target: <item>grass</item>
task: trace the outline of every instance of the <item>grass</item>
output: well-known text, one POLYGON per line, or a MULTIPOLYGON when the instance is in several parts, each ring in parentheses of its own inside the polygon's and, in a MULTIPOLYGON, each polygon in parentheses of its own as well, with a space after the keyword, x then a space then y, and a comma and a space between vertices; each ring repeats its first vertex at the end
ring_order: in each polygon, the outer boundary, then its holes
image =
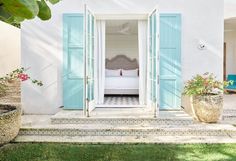
POLYGON ((108 145, 100 144, 81 144, 83 145, 75 144, 44 143, 20 143, 16 144, 9 144, 4 146, 0 148, 0 161, 159 161, 157 160, 166 161, 231 161, 236 161, 236 144, 171 144, 106 144, 108 145))

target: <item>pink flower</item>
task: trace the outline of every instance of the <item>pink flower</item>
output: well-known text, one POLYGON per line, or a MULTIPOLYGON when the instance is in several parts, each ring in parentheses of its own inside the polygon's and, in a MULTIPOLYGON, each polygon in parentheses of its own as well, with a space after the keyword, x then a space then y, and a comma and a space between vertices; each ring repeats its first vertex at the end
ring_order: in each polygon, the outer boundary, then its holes
POLYGON ((21 74, 18 75, 18 77, 21 81, 25 81, 29 79, 29 76, 26 74, 21 73, 21 74))

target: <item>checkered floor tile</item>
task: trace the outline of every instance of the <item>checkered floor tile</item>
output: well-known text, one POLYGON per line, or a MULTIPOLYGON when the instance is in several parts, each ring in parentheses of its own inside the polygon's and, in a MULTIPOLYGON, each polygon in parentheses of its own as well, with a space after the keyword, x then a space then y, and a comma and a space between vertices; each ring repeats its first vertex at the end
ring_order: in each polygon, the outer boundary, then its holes
POLYGON ((139 105, 139 97, 137 96, 105 96, 104 100, 104 104, 107 105, 139 105))

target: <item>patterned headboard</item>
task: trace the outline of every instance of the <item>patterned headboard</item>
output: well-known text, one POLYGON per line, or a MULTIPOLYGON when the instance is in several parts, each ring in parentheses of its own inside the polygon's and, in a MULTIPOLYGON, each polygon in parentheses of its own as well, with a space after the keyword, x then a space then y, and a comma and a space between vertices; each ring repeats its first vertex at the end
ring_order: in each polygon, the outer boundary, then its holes
POLYGON ((140 68, 139 67, 137 59, 131 59, 128 57, 124 55, 118 55, 116 56, 111 59, 106 59, 106 69, 113 69, 111 70, 119 69, 123 69, 128 70, 140 68))

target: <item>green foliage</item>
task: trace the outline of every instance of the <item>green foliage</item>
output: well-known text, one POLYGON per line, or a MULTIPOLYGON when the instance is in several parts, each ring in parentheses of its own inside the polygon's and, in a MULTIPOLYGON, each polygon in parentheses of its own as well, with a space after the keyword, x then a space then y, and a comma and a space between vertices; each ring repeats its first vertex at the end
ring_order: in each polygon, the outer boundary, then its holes
MULTIPOLYGON (((26 19, 32 19, 36 17, 37 16, 42 20, 49 20, 51 17, 51 11, 48 5, 45 1, 45 0, 0 0, 0 20, 12 24, 18 24, 26 19)), ((61 0, 47 0, 48 1, 52 4, 55 4, 59 2, 61 0)))
POLYGON ((49 8, 44 0, 40 0, 42 1, 38 1, 39 10, 38 15, 38 17, 42 20, 48 20, 46 19, 51 18, 51 13, 50 8, 49 8))
POLYGON ((229 81, 231 82, 223 82, 217 81, 215 76, 212 74, 206 73, 202 75, 197 75, 195 76, 190 80, 186 83, 183 94, 188 95, 204 95, 219 94, 223 93, 224 87, 227 86, 233 82, 229 81))
POLYGON ((51 4, 55 4, 59 2, 61 0, 49 0, 49 1, 51 4))
POLYGON ((36 0, 1 0, 2 4, 3 11, 5 11, 9 16, 11 15, 17 18, 17 19, 20 18, 24 19, 24 18, 28 19, 32 19, 33 18, 38 14, 39 10, 38 4, 37 4, 36 0))

